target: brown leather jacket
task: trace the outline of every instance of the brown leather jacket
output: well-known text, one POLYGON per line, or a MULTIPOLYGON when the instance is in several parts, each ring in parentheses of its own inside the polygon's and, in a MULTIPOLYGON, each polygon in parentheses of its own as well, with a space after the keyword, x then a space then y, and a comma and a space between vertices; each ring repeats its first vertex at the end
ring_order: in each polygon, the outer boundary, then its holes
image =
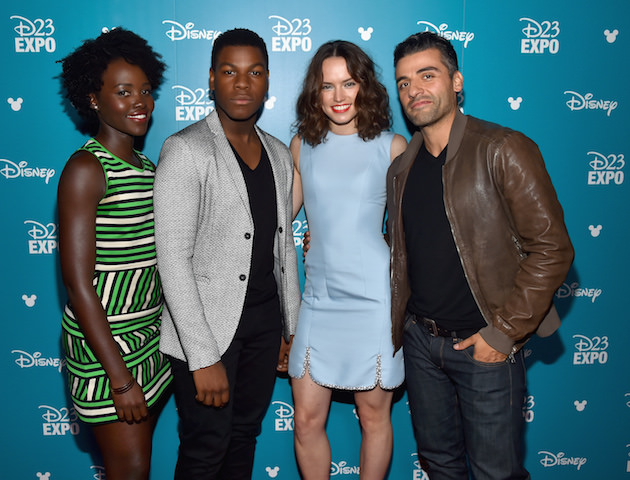
MULTIPOLYGON (((458 110, 451 130, 443 172, 444 204, 460 259, 474 298, 487 324, 479 333, 490 346, 506 354, 517 351, 534 332, 543 337, 549 335, 559 327, 560 321, 552 302, 553 295, 563 282, 572 262, 574 253, 564 222, 562 210, 537 145, 521 133, 462 114, 458 110)), ((410 296, 405 238, 402 220, 402 199, 409 171, 423 142, 422 133, 416 132, 405 152, 391 164, 387 177, 388 233, 391 253, 392 333, 395 351, 401 347, 407 301, 410 296)))

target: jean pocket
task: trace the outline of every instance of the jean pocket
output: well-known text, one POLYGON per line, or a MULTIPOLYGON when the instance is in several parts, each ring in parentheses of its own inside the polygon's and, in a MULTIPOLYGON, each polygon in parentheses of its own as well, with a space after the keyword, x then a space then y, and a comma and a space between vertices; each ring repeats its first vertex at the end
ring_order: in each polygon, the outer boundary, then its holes
POLYGON ((464 355, 470 360, 470 362, 478 366, 485 367, 497 367, 502 366, 507 364, 508 359, 498 362, 485 362, 474 359, 474 346, 472 345, 463 350, 464 355))
POLYGON ((403 333, 407 332, 412 326, 416 324, 416 319, 415 321, 414 316, 407 313, 406 315, 405 313, 405 319, 403 327, 403 333))

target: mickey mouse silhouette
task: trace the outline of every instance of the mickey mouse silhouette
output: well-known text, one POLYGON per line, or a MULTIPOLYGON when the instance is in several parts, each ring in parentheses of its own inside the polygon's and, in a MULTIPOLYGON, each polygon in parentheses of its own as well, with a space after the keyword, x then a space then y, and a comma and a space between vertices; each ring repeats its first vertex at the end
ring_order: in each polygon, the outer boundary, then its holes
POLYGON ((49 480, 50 478, 51 473, 49 472, 43 473, 37 472, 36 474, 40 480, 49 480))
POLYGON ((276 466, 272 468, 270 467, 266 467, 265 471, 269 474, 267 475, 271 478, 276 478, 280 469, 278 466, 276 466))
POLYGON ((265 102, 265 108, 268 109, 273 109, 277 100, 277 97, 275 96, 270 96, 265 102))
POLYGON ((360 34, 362 40, 367 41, 371 39, 371 36, 373 32, 374 31, 372 27, 368 27, 367 29, 362 28, 364 27, 360 27, 359 26, 358 31, 360 34))
POLYGON ((17 111, 21 110, 22 102, 23 104, 23 100, 20 96, 16 99, 12 99, 14 98, 10 97, 6 100, 11 106, 12 111, 17 111))
POLYGON ((27 307, 32 307, 35 305, 35 301, 37 298, 38 297, 34 294, 27 296, 25 293, 21 298, 25 303, 27 307))
POLYGON ((518 110, 523 99, 520 96, 516 98, 516 99, 510 96, 508 99, 508 101, 512 110, 518 110))
POLYGON ((611 31, 609 29, 605 29, 607 30, 604 30, 604 34, 608 43, 614 43, 619 32, 618 29, 613 29, 615 30, 611 31))
POLYGON ((593 237, 598 237, 600 234, 603 227, 600 225, 595 226, 593 225, 589 225, 589 229, 593 237))
POLYGON ((587 402, 586 400, 581 401, 581 402, 576 400, 574 403, 575 406, 577 411, 580 412, 584 411, 586 406, 587 402))

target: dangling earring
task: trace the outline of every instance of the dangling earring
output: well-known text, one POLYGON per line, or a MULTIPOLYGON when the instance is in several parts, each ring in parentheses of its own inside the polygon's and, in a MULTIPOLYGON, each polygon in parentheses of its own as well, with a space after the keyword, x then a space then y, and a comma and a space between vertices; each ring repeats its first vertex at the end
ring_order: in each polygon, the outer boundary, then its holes
POLYGON ((93 110, 97 111, 99 110, 98 105, 94 104, 92 104, 91 107, 93 110))

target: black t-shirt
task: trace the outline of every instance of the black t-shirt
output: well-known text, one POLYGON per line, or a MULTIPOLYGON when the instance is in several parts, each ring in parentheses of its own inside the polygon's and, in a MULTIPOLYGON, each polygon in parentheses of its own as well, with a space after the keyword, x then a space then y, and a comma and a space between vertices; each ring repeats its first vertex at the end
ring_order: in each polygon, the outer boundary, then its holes
POLYGON ((454 330, 463 329, 477 329, 486 325, 473 297, 465 277, 444 206, 443 195, 442 170, 446 157, 446 147, 437 158, 432 156, 423 144, 410 171, 403 196, 402 211, 408 261, 408 266, 411 294, 407 307, 409 311, 417 315, 434 319, 443 328, 454 330))
POLYGON ((261 144, 261 158, 258 165, 252 170, 242 159, 233 147, 232 148, 238 160, 247 188, 251 213, 253 218, 254 230, 252 252, 252 259, 245 303, 245 307, 255 306, 267 302, 277 294, 277 286, 273 272, 274 263, 273 248, 277 225, 277 210, 275 184, 270 162, 266 151, 261 144))

